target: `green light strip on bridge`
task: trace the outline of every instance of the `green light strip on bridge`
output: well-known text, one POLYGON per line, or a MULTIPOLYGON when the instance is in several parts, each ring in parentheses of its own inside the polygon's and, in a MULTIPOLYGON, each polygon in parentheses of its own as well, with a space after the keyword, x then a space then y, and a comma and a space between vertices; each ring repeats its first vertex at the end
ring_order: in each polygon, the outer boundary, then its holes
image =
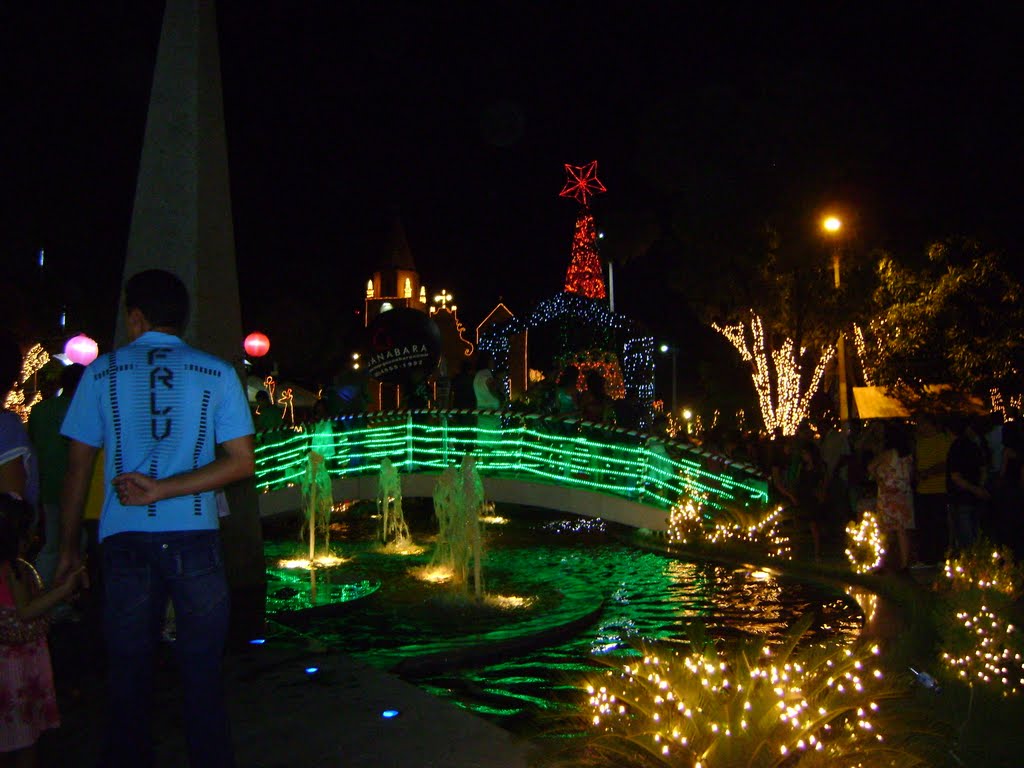
MULTIPOLYGON (((594 436, 568 432, 579 427, 561 422, 548 422, 551 431, 535 429, 522 423, 504 428, 492 426, 498 417, 483 417, 493 421, 474 425, 425 423, 417 419, 439 420, 441 415, 414 414, 416 418, 398 415, 393 421, 356 427, 350 422, 322 422, 293 430, 281 429, 257 436, 257 489, 274 490, 298 483, 305 471, 308 450, 313 449, 324 455, 329 472, 338 477, 376 474, 384 457, 405 472, 438 471, 458 463, 466 450, 472 450, 482 475, 533 479, 594 490, 666 508, 684 496, 714 507, 768 503, 767 484, 741 469, 718 473, 705 465, 715 459, 667 455, 657 441, 644 441, 629 433, 592 430, 594 436)), ((689 449, 684 446, 672 446, 680 453, 689 449)))

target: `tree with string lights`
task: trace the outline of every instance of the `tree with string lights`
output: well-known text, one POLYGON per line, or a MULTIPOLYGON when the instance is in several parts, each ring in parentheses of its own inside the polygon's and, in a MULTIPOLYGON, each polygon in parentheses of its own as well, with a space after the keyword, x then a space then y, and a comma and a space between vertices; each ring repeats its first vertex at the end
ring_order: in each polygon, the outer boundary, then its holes
POLYGON ((860 298, 871 291, 864 288, 867 261, 854 241, 844 242, 844 285, 836 287, 827 244, 813 237, 784 236, 779 228, 764 225, 745 238, 733 232, 729 249, 718 258, 686 259, 691 268, 675 282, 712 329, 730 343, 748 369, 765 431, 793 435, 801 422, 827 406, 819 397, 835 366, 836 354, 835 344, 840 329, 869 314, 871 308, 860 298))

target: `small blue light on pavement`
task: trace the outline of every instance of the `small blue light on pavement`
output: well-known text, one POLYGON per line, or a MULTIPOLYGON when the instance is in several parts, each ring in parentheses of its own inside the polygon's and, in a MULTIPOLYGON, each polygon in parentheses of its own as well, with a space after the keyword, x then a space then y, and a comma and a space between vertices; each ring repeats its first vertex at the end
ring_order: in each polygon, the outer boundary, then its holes
POLYGON ((249 641, 249 644, 254 645, 262 645, 267 641, 263 638, 254 638, 249 641))
POLYGON ((384 710, 381 714, 383 718, 388 719, 394 718, 400 714, 399 710, 391 709, 387 709, 389 710, 384 710))
POLYGON ((305 673, 310 676, 314 675, 319 672, 319 667, 315 666, 311 666, 304 669, 305 673))

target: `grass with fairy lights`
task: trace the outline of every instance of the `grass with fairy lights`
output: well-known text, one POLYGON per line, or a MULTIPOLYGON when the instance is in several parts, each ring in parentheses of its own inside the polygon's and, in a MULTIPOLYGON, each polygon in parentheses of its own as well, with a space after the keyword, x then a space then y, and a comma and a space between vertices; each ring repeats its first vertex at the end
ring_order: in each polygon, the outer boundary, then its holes
POLYGON ((947 670, 963 683, 1007 696, 1017 695, 1024 687, 1024 640, 1020 631, 1007 617, 1024 584, 1024 569, 1016 562, 1011 551, 981 538, 972 546, 946 561, 940 587, 944 592, 947 604, 940 630, 941 659, 947 670))
POLYGON ((669 517, 667 537, 670 544, 700 547, 742 546, 764 554, 772 558, 791 558, 790 539, 782 531, 783 517, 781 508, 757 510, 735 507, 724 507, 715 514, 713 521, 702 513, 700 502, 693 499, 682 498, 672 506, 669 517))
POLYGON ((972 547, 946 560, 944 567, 946 583, 951 591, 962 593, 976 590, 1001 594, 1008 601, 1016 600, 1024 591, 1024 567, 1017 563, 1011 550, 1007 547, 994 544, 982 535, 972 547))
POLYGON ((771 647, 764 639, 748 640, 724 650, 717 644, 701 638, 691 641, 687 654, 656 646, 640 648, 641 657, 592 679, 588 684, 587 739, 584 759, 575 754, 572 759, 594 765, 683 766, 694 768, 813 766, 931 766, 928 751, 938 745, 935 734, 914 734, 894 704, 908 693, 905 684, 889 681, 878 667, 878 646, 849 646, 837 641, 820 644, 802 643, 813 619, 807 615, 791 628, 783 642, 771 647))

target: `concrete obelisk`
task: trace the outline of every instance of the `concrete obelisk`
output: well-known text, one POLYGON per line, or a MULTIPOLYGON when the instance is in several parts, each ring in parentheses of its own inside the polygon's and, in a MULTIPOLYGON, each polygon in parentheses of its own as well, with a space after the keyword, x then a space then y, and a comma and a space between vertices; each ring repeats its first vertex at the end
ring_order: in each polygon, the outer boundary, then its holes
MULTIPOLYGON (((190 292, 191 314, 185 337, 189 343, 229 361, 242 373, 242 330, 234 242, 215 6, 213 0, 167 0, 154 72, 122 283, 135 272, 159 267, 178 274, 190 292)), ((262 538, 254 485, 250 481, 228 489, 229 515, 222 519, 224 550, 232 590, 234 635, 253 637, 262 632, 266 585, 262 538)), ((121 305, 115 337, 119 345, 125 341, 124 309, 121 305)))

